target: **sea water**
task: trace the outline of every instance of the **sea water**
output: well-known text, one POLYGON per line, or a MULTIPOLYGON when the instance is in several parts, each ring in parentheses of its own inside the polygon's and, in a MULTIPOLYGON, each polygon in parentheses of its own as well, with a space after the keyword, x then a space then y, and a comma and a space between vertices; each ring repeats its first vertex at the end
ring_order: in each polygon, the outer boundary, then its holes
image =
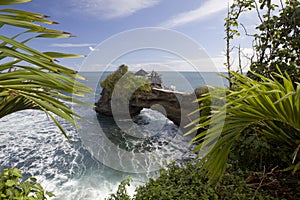
MULTIPOLYGON (((75 105, 76 111, 86 119, 78 122, 82 129, 77 129, 63 120, 58 118, 69 135, 72 142, 67 141, 52 121, 42 111, 31 110, 21 111, 7 116, 0 119, 0 169, 15 167, 21 169, 25 178, 32 176, 36 177, 46 190, 51 191, 56 195, 56 199, 72 199, 77 200, 88 199, 97 200, 103 199, 116 190, 119 183, 128 176, 133 177, 133 183, 128 189, 130 194, 133 194, 134 188, 138 185, 144 184, 149 177, 157 177, 159 172, 146 167, 144 172, 135 173, 128 169, 124 165, 124 170, 116 169, 112 166, 108 166, 100 159, 96 156, 91 148, 98 147, 103 153, 103 155, 112 155, 105 147, 106 145, 101 139, 99 131, 97 127, 101 127, 103 133, 121 150, 127 149, 132 152, 132 159, 134 159, 135 154, 147 151, 156 151, 162 154, 161 166, 165 165, 167 161, 174 160, 180 162, 192 159, 193 155, 189 154, 190 148, 184 144, 190 139, 183 136, 177 126, 160 113, 149 109, 142 110, 141 114, 134 119, 136 123, 152 136, 147 139, 136 139, 126 136, 114 121, 113 117, 97 115, 91 107, 87 107, 75 105), (94 141, 93 147, 85 141, 94 141)), ((196 87, 203 85, 215 85, 226 84, 226 81, 216 82, 220 79, 216 73, 176 72, 159 72, 162 76, 163 82, 166 87, 173 85, 177 90, 185 92, 190 92, 196 87)), ((89 80, 84 83, 91 87, 95 86, 109 74, 109 72, 101 73, 87 73, 80 73, 89 80)), ((88 101, 92 103, 98 100, 101 88, 99 87, 94 88, 95 95, 88 96, 88 101)), ((122 162, 122 156, 109 158, 118 162, 122 162)), ((139 167, 132 165, 133 169, 139 167)))

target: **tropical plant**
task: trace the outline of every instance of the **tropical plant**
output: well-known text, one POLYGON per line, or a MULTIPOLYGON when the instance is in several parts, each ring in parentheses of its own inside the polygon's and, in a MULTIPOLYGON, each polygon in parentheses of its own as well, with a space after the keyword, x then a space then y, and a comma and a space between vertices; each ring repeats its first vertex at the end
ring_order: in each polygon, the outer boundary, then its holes
POLYGON ((46 196, 51 197, 55 196, 51 192, 45 191, 41 185, 36 182, 38 181, 34 178, 29 178, 28 180, 24 181, 21 182, 22 178, 22 175, 19 169, 13 168, 11 169, 4 169, 3 173, 0 173, 0 199, 6 199, 10 200, 14 199, 33 200, 42 200, 47 199, 46 196))
MULTIPOLYGON (((234 39, 234 37, 240 35, 241 31, 238 30, 242 27, 246 35, 253 40, 253 55, 248 55, 249 61, 247 65, 253 71, 266 77, 270 76, 271 72, 277 71, 277 67, 282 71, 286 71, 294 82, 299 82, 300 72, 299 68, 300 64, 300 44, 299 40, 300 34, 300 19, 299 15, 300 9, 300 2, 297 0, 275 1, 269 0, 262 0, 258 1, 254 0, 234 0, 228 12, 228 15, 225 22, 227 49, 226 53, 227 59, 226 65, 229 70, 231 65, 230 52, 235 48, 230 46, 230 40, 234 39), (259 24, 255 27, 256 31, 247 30, 247 27, 240 18, 245 13, 249 12, 251 10, 256 10, 259 24)), ((260 80, 252 73, 248 73, 248 76, 260 80)), ((239 67, 241 70, 241 59, 239 59, 239 67)), ((238 48, 240 57, 241 50, 239 46, 238 48)))
MULTIPOLYGON (((300 2, 297 0, 288 0, 280 4, 271 3, 274 1, 268 0, 260 5, 260 9, 265 9, 266 13, 261 16, 261 23, 257 26, 258 34, 254 34, 254 39, 256 44, 254 47, 258 58, 252 62, 250 68, 252 71, 260 74, 268 78, 272 71, 277 71, 277 66, 282 71, 286 71, 294 82, 299 81, 300 72, 299 68, 300 64, 300 39, 299 41, 300 33, 300 2)), ((249 75, 254 78, 258 78, 257 76, 253 76, 250 72, 249 75)))
POLYGON ((124 93, 125 96, 129 91, 133 90, 137 92, 139 91, 143 91, 147 92, 151 91, 150 81, 142 77, 136 77, 135 75, 128 71, 128 66, 124 65, 121 65, 116 71, 106 77, 107 78, 100 83, 101 87, 106 89, 108 92, 112 93, 116 86, 117 88, 118 86, 118 92, 122 94, 117 94, 122 96, 123 93, 124 93), (122 79, 121 83, 117 84, 119 83, 117 82, 121 80, 122 77, 122 79))
POLYGON ((104 199, 106 200, 130 200, 131 198, 128 193, 126 187, 126 186, 130 186, 130 182, 133 180, 129 177, 126 177, 126 179, 122 180, 118 187, 117 192, 115 193, 109 194, 111 195, 107 198, 104 199))
MULTIPOLYGON (((41 52, 28 46, 27 43, 34 39, 43 38, 69 38, 72 34, 61 31, 47 28, 39 24, 56 24, 56 22, 49 20, 46 15, 14 9, 4 8, 0 10, 0 28, 4 30, 6 26, 13 26, 15 30, 24 29, 13 37, 0 35, 0 118, 15 112, 27 109, 37 109, 45 112, 53 121, 58 127, 68 140, 69 139, 65 131, 54 115, 61 117, 75 126, 74 117, 80 117, 78 114, 74 113, 70 107, 64 104, 68 102, 84 103, 70 96, 73 94, 79 96, 91 90, 77 81, 83 79, 75 70, 69 69, 58 64, 56 58, 75 58, 82 57, 81 55, 61 53, 59 52, 41 52)), ((0 176, 0 199, 26 199, 30 200, 39 199, 45 199, 54 196, 52 193, 45 191, 41 185, 37 183, 35 178, 31 178, 26 181, 22 180, 22 173, 17 169, 4 169, 4 171, 0 176)), ((0 0, 0 6, 29 2, 31 0, 0 0)))
MULTIPOLYGON (((68 38, 73 36, 69 33, 47 28, 39 24, 56 24, 56 22, 49 20, 46 15, 19 10, 5 8, 0 10, 0 26, 2 29, 6 26, 11 26, 23 29, 23 31, 11 37, 0 35, 0 91, 0 118, 17 111, 28 109, 36 109, 44 111, 53 121, 59 128, 64 135, 68 138, 67 134, 55 117, 54 114, 61 117, 75 126, 74 117, 79 117, 79 115, 73 112, 64 102, 70 102, 83 103, 73 98, 69 93, 77 96, 90 91, 87 87, 77 81, 84 78, 79 76, 76 71, 60 65, 56 62, 58 58, 77 58, 83 56, 75 54, 68 54, 57 52, 40 52, 28 46, 27 43, 34 39, 43 38, 68 38)), ((27 2, 30 0, 1 0, 0 5, 7 5, 27 2)))
MULTIPOLYGON (((269 142, 274 141, 279 145, 283 146, 289 149, 293 152, 290 156, 290 166, 286 166, 288 170, 292 170, 295 173, 299 172, 300 166, 300 84, 295 88, 292 81, 287 73, 282 74, 274 73, 268 78, 256 73, 253 74, 259 77, 263 82, 259 82, 248 77, 234 72, 232 72, 234 89, 226 89, 226 97, 218 97, 222 100, 226 100, 226 104, 222 106, 217 106, 211 114, 202 118, 203 122, 198 124, 199 119, 194 121, 189 125, 196 125, 187 134, 200 128, 210 126, 209 129, 198 134, 193 140, 199 144, 194 150, 205 149, 199 152, 198 158, 201 158, 200 162, 208 172, 210 180, 213 181, 220 179, 224 173, 231 148, 245 130, 253 128, 269 142), (221 133, 221 135, 215 133, 221 133)), ((210 94, 198 99, 200 101, 211 98, 210 94)), ((201 110, 206 108, 199 108, 201 110)))
POLYGON ((150 178, 145 184, 136 188, 135 193, 132 198, 122 195, 127 194, 124 184, 127 180, 122 181, 117 192, 115 194, 111 194, 108 200, 126 200, 130 199, 137 200, 160 199, 162 200, 179 199, 193 200, 204 199, 227 200, 237 199, 241 200, 256 199, 278 199, 266 190, 253 188, 248 185, 244 179, 245 173, 240 170, 225 174, 223 181, 214 186, 208 184, 208 178, 205 176, 206 172, 204 169, 198 168, 190 163, 185 163, 182 167, 173 163, 165 169, 161 169, 159 177, 155 179, 150 178))

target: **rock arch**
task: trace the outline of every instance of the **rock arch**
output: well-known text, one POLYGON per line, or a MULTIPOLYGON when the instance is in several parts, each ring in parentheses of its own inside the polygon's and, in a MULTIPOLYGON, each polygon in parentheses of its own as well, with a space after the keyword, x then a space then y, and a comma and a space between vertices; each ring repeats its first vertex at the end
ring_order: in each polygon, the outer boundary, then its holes
MULTIPOLYGON (((193 93, 184 93, 175 91, 167 90, 156 88, 152 88, 151 92, 140 92, 136 94, 130 99, 129 104, 129 111, 131 116, 138 115, 143 108, 150 108, 161 112, 160 107, 164 107, 166 117, 182 128, 190 122, 198 117, 199 117, 199 112, 193 115, 189 115, 190 113, 199 108, 199 103, 193 102, 203 94, 209 92, 206 86, 196 88, 193 93), (161 105, 159 106, 152 106, 154 105, 161 105)), ((100 99, 95 104, 95 111, 105 115, 112 116, 111 101, 111 94, 104 88, 103 88, 100 99)))

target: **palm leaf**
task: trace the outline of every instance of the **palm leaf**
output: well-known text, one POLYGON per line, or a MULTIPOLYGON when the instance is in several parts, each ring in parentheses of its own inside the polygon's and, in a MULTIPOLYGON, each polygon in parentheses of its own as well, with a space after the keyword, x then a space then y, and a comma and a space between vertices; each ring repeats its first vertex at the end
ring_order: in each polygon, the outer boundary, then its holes
POLYGON ((19 4, 29 2, 32 0, 1 0, 0 2, 0 6, 10 5, 15 4, 19 4))
MULTIPOLYGON (((226 168, 227 159, 232 145, 245 129, 254 125, 259 125, 262 129, 261 134, 270 139, 284 143, 295 152, 294 159, 299 155, 299 145, 295 137, 278 126, 275 122, 283 123, 295 129, 300 133, 299 86, 295 89, 291 80, 287 74, 275 74, 269 78, 261 77, 262 82, 258 82, 238 73, 232 72, 235 89, 226 89, 227 96, 225 105, 219 106, 218 110, 214 112, 209 116, 200 118, 202 120, 196 120, 188 126, 194 125, 187 134, 200 127, 206 127, 210 124, 209 129, 201 133, 193 139, 194 141, 201 142, 195 149, 195 151, 202 151, 201 155, 205 155, 201 160, 202 165, 208 170, 211 181, 220 180, 226 168), (277 81, 278 78, 282 79, 282 82, 277 81), (200 150, 204 147, 205 151, 200 150), (226 116, 226 118, 220 116, 226 116)), ((299 163, 290 168, 296 172, 299 168, 299 163)), ((208 95, 201 98, 201 100, 213 98, 208 95)))
MULTIPOLYGON (((46 15, 8 8, 0 10, 0 24, 2 28, 4 24, 27 29, 11 38, 0 35, 1 44, 0 45, 0 58, 3 62, 0 65, 0 118, 15 112, 27 109, 36 109, 44 111, 48 115, 67 138, 67 134, 63 128, 59 123, 55 116, 59 116, 72 124, 76 126, 74 119, 75 117, 80 118, 79 114, 74 113, 72 109, 64 103, 70 102, 74 102, 86 105, 85 103, 72 97, 71 95, 82 96, 86 93, 90 93, 92 91, 77 80, 84 80, 84 78, 78 75, 75 70, 69 69, 56 63, 56 58, 79 58, 84 56, 74 54, 55 52, 41 52, 30 47, 26 43, 37 38, 66 38, 72 36, 65 32, 46 28, 41 24, 53 24, 57 23, 47 19, 46 15), (16 40, 19 36, 23 36, 28 35, 28 38, 20 42, 16 40)), ((2 0, 0 5, 6 5, 18 3, 27 2, 26 0, 2 0)))

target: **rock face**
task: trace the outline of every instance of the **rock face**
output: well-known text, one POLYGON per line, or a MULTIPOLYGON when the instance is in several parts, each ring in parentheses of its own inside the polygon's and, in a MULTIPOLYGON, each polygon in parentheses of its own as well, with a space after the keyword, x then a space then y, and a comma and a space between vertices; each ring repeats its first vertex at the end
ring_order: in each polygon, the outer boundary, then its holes
MULTIPOLYGON (((192 115, 188 115, 199 107, 198 103, 192 103, 203 94, 207 92, 207 86, 197 88, 193 93, 184 93, 167 90, 156 88, 152 88, 151 92, 138 92, 128 98, 127 102, 124 104, 120 103, 120 109, 117 108, 117 115, 122 117, 123 116, 128 118, 128 116, 132 117, 139 114, 143 108, 150 108, 158 111, 162 113, 169 119, 182 128, 190 122, 200 116, 198 112, 192 115), (123 108, 127 106, 126 110, 123 108)), ((118 107, 118 102, 122 102, 121 98, 112 101, 112 95, 104 88, 101 93, 101 97, 95 104, 95 108, 96 112, 106 115, 111 116, 115 115, 116 113, 112 111, 112 105, 118 107)))

